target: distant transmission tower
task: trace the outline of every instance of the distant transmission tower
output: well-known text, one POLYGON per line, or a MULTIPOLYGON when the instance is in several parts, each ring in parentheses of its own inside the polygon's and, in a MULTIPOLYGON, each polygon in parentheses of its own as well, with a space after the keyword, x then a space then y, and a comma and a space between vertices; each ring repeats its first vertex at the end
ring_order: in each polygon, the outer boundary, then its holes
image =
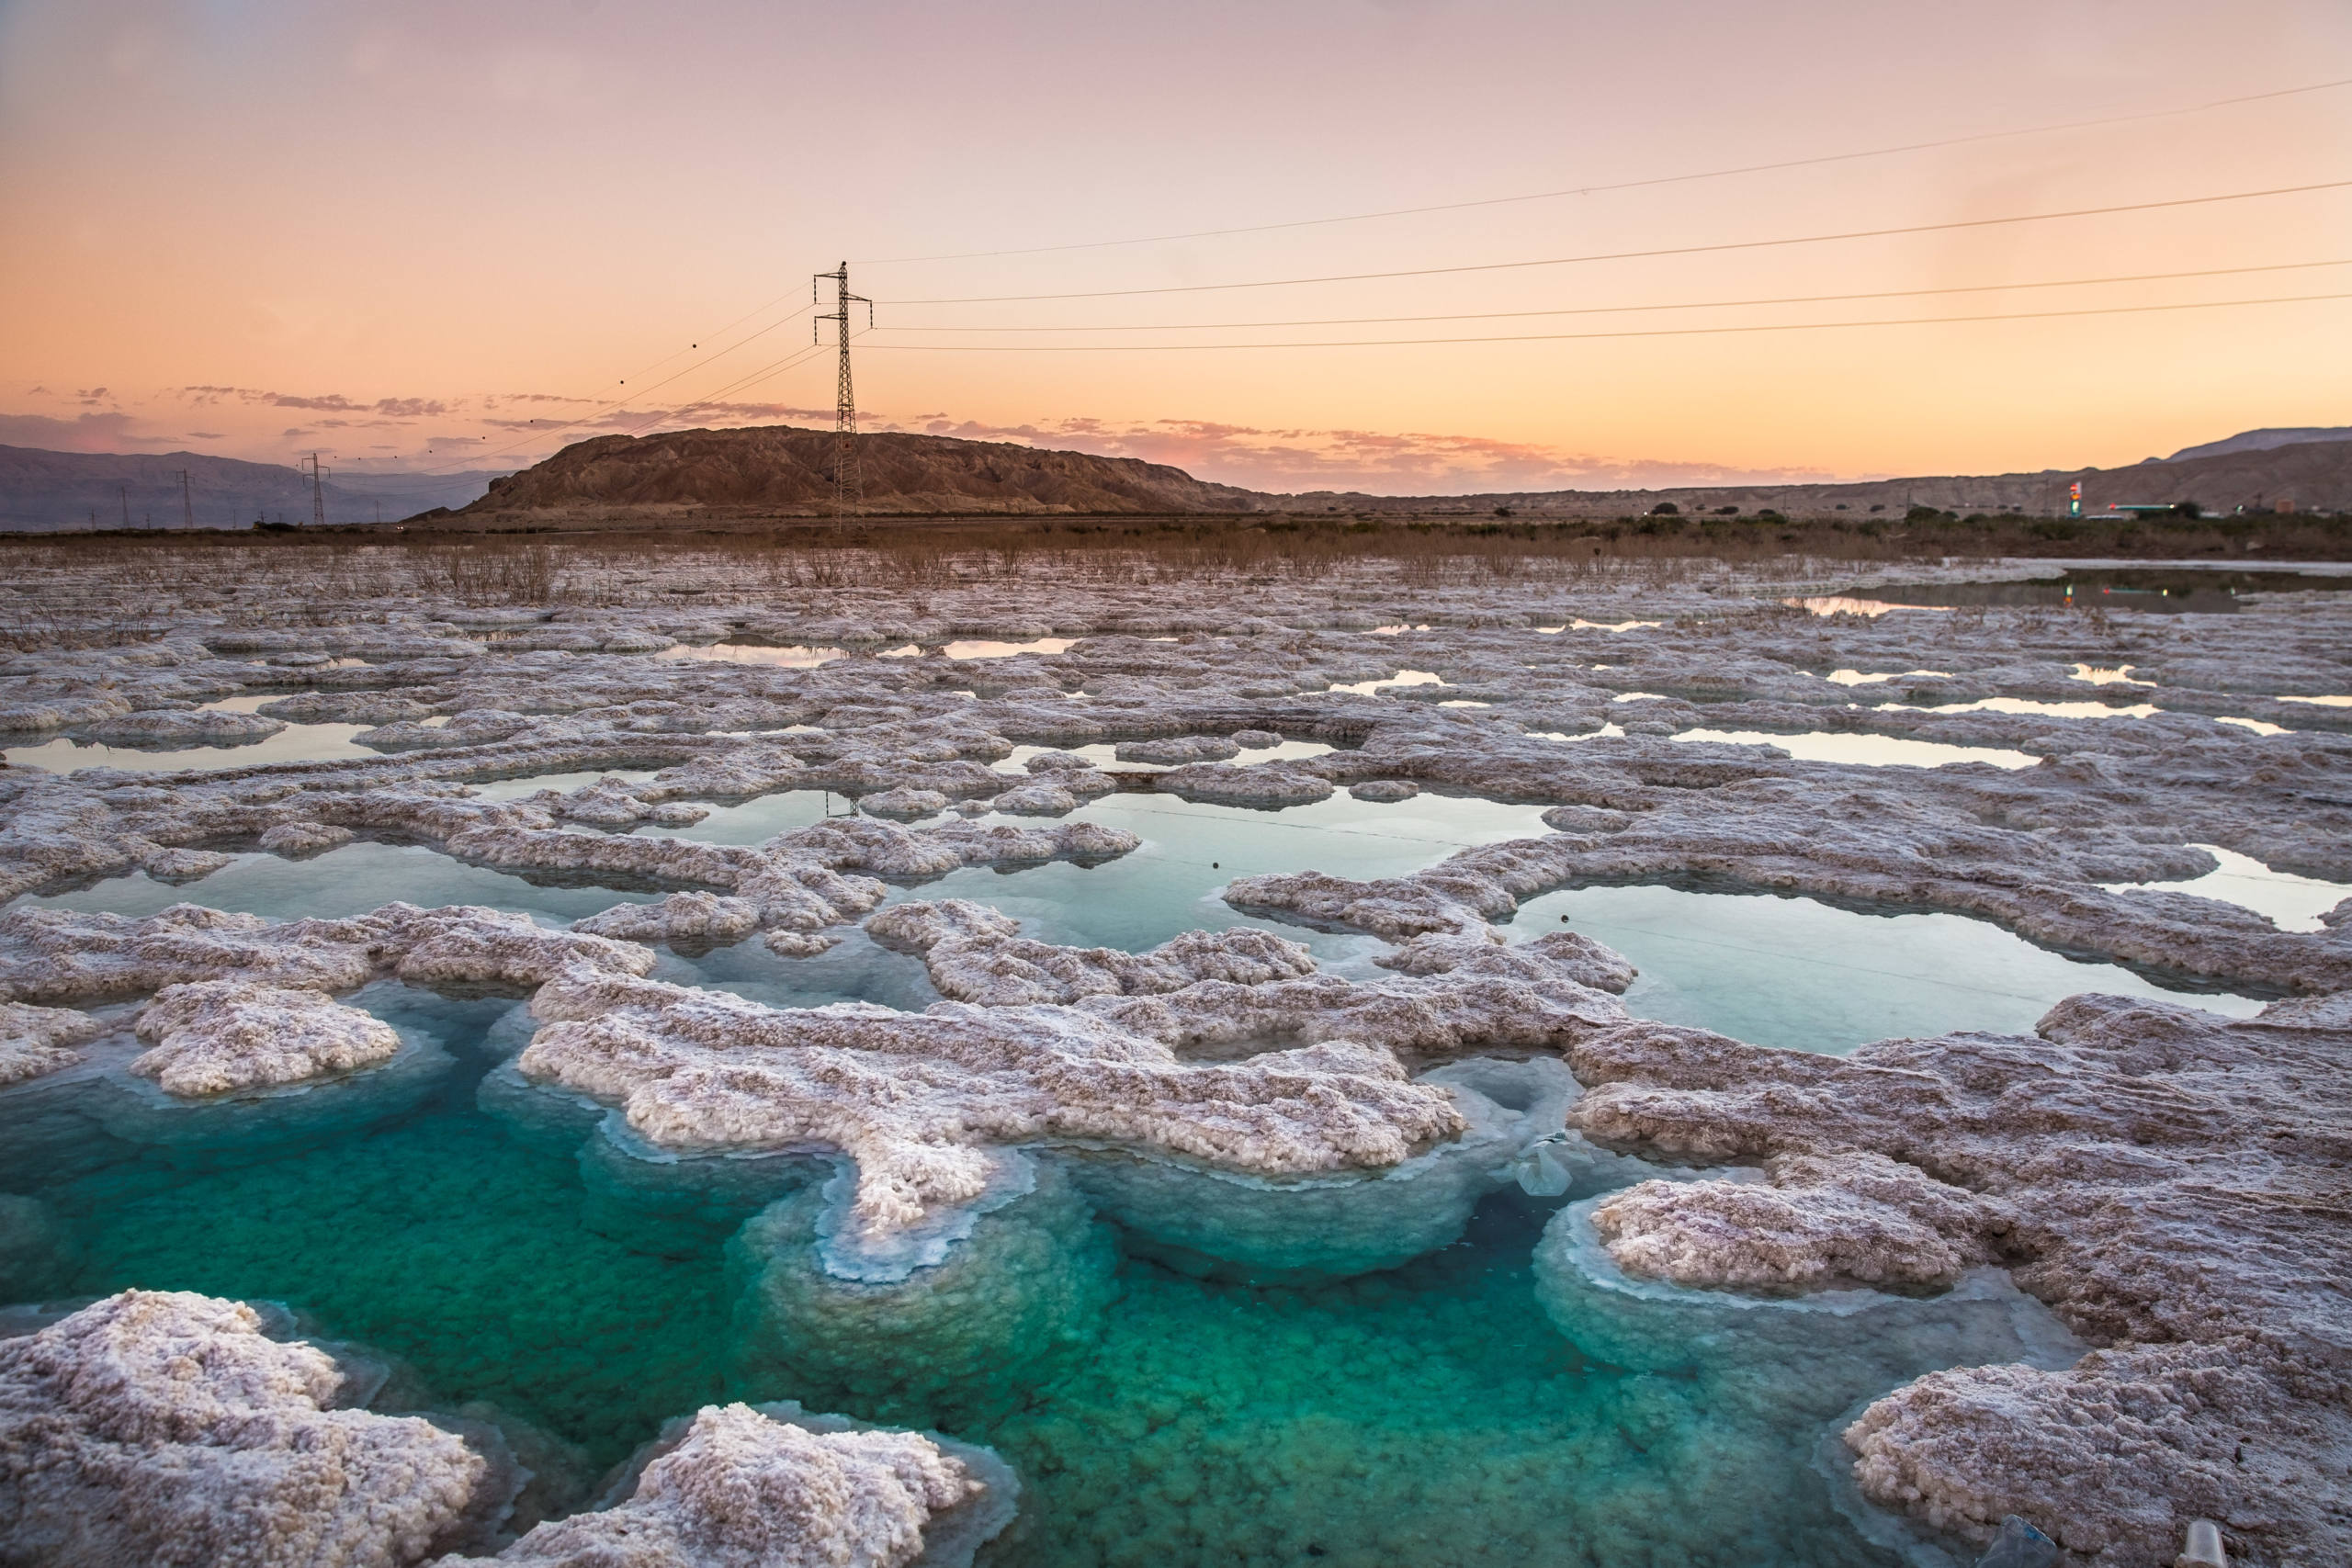
POLYGON ((183 468, 179 473, 183 488, 184 517, 184 526, 193 528, 192 505, 188 471, 183 468))
MULTIPOLYGON (((837 519, 847 519, 857 510, 862 498, 862 486, 855 446, 856 418, 850 355, 850 306, 854 303, 868 304, 869 329, 872 325, 872 300, 849 293, 847 263, 843 261, 835 272, 816 274, 812 279, 812 301, 822 303, 818 285, 828 278, 837 282, 836 311, 815 317, 816 323, 830 321, 837 323, 839 352, 835 453, 835 492, 837 519)), ((812 341, 821 343, 820 329, 812 324, 812 341)))
POLYGON ((324 470, 321 468, 318 452, 314 451, 308 455, 305 460, 310 475, 313 479, 314 525, 323 526, 325 523, 322 481, 324 470))

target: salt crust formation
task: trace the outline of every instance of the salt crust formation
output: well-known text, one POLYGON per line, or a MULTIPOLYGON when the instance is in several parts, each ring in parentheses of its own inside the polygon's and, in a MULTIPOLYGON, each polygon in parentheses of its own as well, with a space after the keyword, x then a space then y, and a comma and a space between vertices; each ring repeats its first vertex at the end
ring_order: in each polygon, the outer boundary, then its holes
POLYGON ((531 1005, 544 1025, 516 1065, 526 1077, 620 1107, 631 1129, 662 1148, 689 1151, 816 1145, 843 1150, 857 1163, 856 1218, 868 1231, 889 1232, 982 1195, 990 1168, 981 1146, 1075 1137, 1146 1147, 1242 1169, 1278 1173, 1383 1167, 1460 1129, 1460 1119, 1442 1093, 1410 1084, 1392 1055, 1377 1046, 1332 1043, 1271 1052, 1241 1063, 1185 1063, 1152 1034, 1072 1009, 940 1004, 918 1016, 854 1002, 810 1010, 773 1010, 733 995, 578 970, 541 987, 531 1005))
POLYGON ((81 1059, 74 1047, 98 1036, 104 1027, 98 1021, 75 1010, 33 1006, 16 1002, 0 1002, 0 1088, 71 1066, 81 1059))
POLYGON ((899 904, 868 918, 865 930, 879 942, 922 954, 935 989, 949 999, 997 1006, 1074 1002, 1084 997, 1155 995, 1176 991, 1205 979, 1250 986, 1310 975, 1317 966, 1305 945, 1251 929, 1188 931, 1147 953, 1136 954, 1114 949, 1061 947, 1018 937, 1018 922, 987 907, 961 899, 899 904))
POLYGON ((1752 1046, 1689 1030, 1635 1024, 1578 1043, 1568 1060, 1588 1089, 1568 1122, 1601 1143, 1704 1159, 1765 1159, 1768 1184, 1651 1184, 1609 1199, 1593 1219, 1625 1269, 1690 1284, 1789 1292, 1847 1282, 1933 1289, 1979 1259, 1997 1261, 2100 1350, 2064 1371, 1998 1366, 1935 1372, 1872 1404, 1847 1432, 1866 1496, 1982 1540, 2011 1512, 2032 1519, 2088 1562, 2162 1562, 2192 1517, 2221 1520, 2242 1554, 2317 1562, 2352 1552, 2344 1454, 2351 1450, 2352 1221, 2342 1205, 2352 1015, 2342 998, 2282 1002, 2243 1022, 2169 1004, 2085 995, 2053 1009, 2032 1039, 1969 1034, 1868 1045, 1842 1060, 1752 1046))
POLYGON ((655 956, 645 949, 589 934, 548 931, 523 915, 465 905, 431 910, 395 902, 357 919, 273 921, 179 903, 144 919, 34 907, 0 910, 0 995, 59 1002, 155 994, 169 987, 242 977, 261 986, 315 992, 346 991, 385 974, 427 987, 499 986, 526 989, 566 971, 642 975, 653 968, 655 956))
POLYGON ((400 1035, 390 1025, 313 991, 293 990, 241 980, 215 980, 164 987, 138 1016, 135 1032, 153 1046, 130 1063, 130 1071, 154 1079, 171 1094, 194 1097, 291 1083, 363 1068, 390 1059, 401 1050, 400 1035))
POLYGON ((104 1300, 36 1333, 0 1341, 0 1535, 10 1561, 67 1568, 107 1568, 129 1563, 238 1568, 333 1562, 393 1568, 488 1540, 514 1495, 513 1471, 475 1450, 460 1437, 424 1419, 341 1407, 347 1372, 321 1348, 272 1338, 252 1307, 189 1293, 130 1291, 104 1300))
POLYGON ((538 1525, 498 1555, 498 1562, 595 1568, 902 1568, 925 1554, 924 1529, 934 1517, 971 1505, 985 1489, 962 1462, 920 1434, 867 1430, 820 1431, 739 1404, 705 1407, 639 1472, 630 1495, 615 1506, 538 1525))
MULTIPOLYGON (((357 1363, 294 1339, 250 1306, 185 1292, 127 1291, 0 1345, 0 1545, 9 1561, 54 1568, 111 1568, 129 1563, 232 1568, 332 1563, 374 1568, 474 1562, 498 1544, 527 1479, 496 1429, 479 1420, 378 1414, 360 1407, 384 1381, 357 1363)), ((956 1568, 1009 1520, 1017 1484, 991 1453, 914 1433, 872 1430, 785 1405, 758 1408, 712 1405, 680 1422, 631 1467, 628 1495, 606 1506, 536 1525, 496 1554, 498 1562, 653 1568, 897 1568, 914 1562, 956 1568)))
MULTIPOLYGON (((286 693, 262 722, 377 724, 380 759, 175 773, 0 773, 0 896, 126 873, 195 881, 253 846, 314 853, 312 829, 429 843, 481 864, 691 890, 562 934, 478 911, 380 910, 358 921, 267 923, 183 907, 142 922, 22 908, 0 912, 0 1073, 68 1066, 82 1025, 29 1010, 232 978, 324 995, 390 972, 425 984, 625 991, 658 1044, 612 1078, 699 1129, 728 1077, 733 1046, 696 1055, 665 1031, 703 1005, 644 1000, 645 941, 723 942, 745 915, 777 952, 817 951, 881 903, 883 886, 974 865, 1118 854, 1133 841, 1094 827, 836 821, 752 849, 602 833, 780 790, 926 791, 953 807, 1057 816, 1114 784, 1075 756, 996 772, 1013 747, 1315 739, 1341 749, 1304 761, 1176 764, 1158 785, 1191 798, 1269 807, 1391 784, 1543 802, 1555 837, 1470 850, 1419 874, 1368 884, 1312 875, 1236 882, 1236 905, 1387 937, 1397 980, 1369 986, 1322 975, 914 1016, 874 1092, 972 1020, 1146 1042, 1169 1060, 1329 1041, 1306 1072, 1404 1097, 1384 1111, 1407 1149, 1434 1091, 1396 1070, 1468 1052, 1563 1052, 1588 1085, 1575 1125, 1624 1147, 1763 1164, 1765 1179, 1634 1190, 1611 1207, 1611 1241, 1657 1291, 1796 1306, 1891 1288, 1965 1295, 1994 1258, 2101 1348, 2076 1368, 1938 1371, 1878 1403, 1852 1428, 1868 1494, 1968 1534, 2012 1506, 2105 1562, 2162 1562, 2179 1511, 2222 1517, 2239 1551, 2308 1562, 2352 1555, 2327 1489, 2342 1492, 2340 1206, 2316 1195, 2335 1144, 2314 1107, 2341 1106, 2343 1023, 2318 999, 2237 1026, 2109 1001, 2061 1007, 2037 1041, 1887 1042, 1837 1064, 1627 1021, 1606 995, 1631 976, 1614 954, 1493 942, 1488 927, 1532 894, 1577 882, 1674 879, 1983 916, 2058 949, 2323 998, 2352 985, 2352 908, 2299 933, 2215 900, 2111 886, 2196 876, 2215 842, 2283 870, 2352 881, 2345 711, 2286 699, 2352 692, 2345 613, 2325 597, 2254 595, 2231 617, 1919 614, 1822 619, 1736 597, 1764 586, 1730 569, 1625 592, 1611 580, 1480 580, 1475 587, 1258 585, 1250 615, 1165 589, 1057 581, 1045 625, 1034 592, 973 582, 910 600, 852 588, 792 609, 718 569, 691 603, 518 611, 378 596, 340 623, 322 592, 309 627, 238 625, 239 607, 61 575, 43 602, 66 647, 0 663, 0 727, 30 737, 141 716, 116 735, 156 745, 260 729, 196 705, 254 692, 286 693), (1927 740, 2036 755, 2037 767, 1852 768, 1670 738, 1690 728, 1927 740), (845 658, 808 671, 631 657, 676 641, 766 640, 851 649, 1083 635, 1067 653, 985 660, 845 658), (652 769, 652 780, 491 804, 467 791, 492 778, 652 769), (1945 711, 1992 696, 2109 705, 2093 715, 1945 711), (2075 667, 2132 667, 2133 687, 2089 687, 2075 667), (1358 695, 1410 667, 1441 683, 1358 695)), ((1093 987, 1097 967, 1055 949, 1022 961, 1093 987)), ((1015 934, 965 946, 967 971, 1015 934)), ((1192 1157, 1148 1150, 1154 1173, 1192 1157)))

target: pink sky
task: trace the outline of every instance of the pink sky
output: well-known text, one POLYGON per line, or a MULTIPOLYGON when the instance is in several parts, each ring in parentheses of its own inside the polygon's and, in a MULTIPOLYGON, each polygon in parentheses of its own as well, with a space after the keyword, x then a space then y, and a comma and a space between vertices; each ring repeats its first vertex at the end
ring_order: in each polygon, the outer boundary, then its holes
POLYGON ((1149 344, 1609 332, 2041 311, 2352 293, 2352 266, 1801 304, 1656 307, 2352 261, 2352 190, 1806 245, 1301 287, 950 306, 913 300, 1157 288, 1695 246, 2149 201, 2352 179, 2352 88, 1883 157, 1405 217, 1124 245, 1109 242, 1589 186, 2183 107, 2352 76, 2352 11, 2338 1, 1996 0, 1956 8, 1831 3, 1483 4, 1305 0, 1271 4, 785 6, 714 1, 328 4, 0 1, 0 444, 284 458, 316 446, 346 468, 521 465, 585 433, 829 419, 833 364, 821 353, 761 375, 808 344, 807 276, 845 256, 877 312, 856 362, 867 424, 1074 446, 1172 462, 1228 483, 1423 491, 2119 464, 2256 425, 2352 423, 2352 299, 1952 324, 1558 341, 1162 352, 1149 344), (1605 314, 1340 326, 1188 326, 1599 309, 1605 314))

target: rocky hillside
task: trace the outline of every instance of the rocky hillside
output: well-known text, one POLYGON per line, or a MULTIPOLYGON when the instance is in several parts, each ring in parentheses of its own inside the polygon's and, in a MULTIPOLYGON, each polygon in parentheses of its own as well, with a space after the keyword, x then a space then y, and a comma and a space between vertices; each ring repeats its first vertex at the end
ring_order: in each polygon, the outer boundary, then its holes
MULTIPOLYGON (((732 430, 693 430, 638 438, 617 434, 575 444, 530 469, 492 483, 487 495, 464 510, 469 517, 523 512, 582 514, 718 510, 822 515, 833 509, 833 433, 776 425, 732 430)), ((1202 481, 1175 468, 1131 459, 910 434, 877 433, 858 437, 866 513, 1148 513, 1244 512, 1261 509, 1272 499, 1246 490, 1202 481)))

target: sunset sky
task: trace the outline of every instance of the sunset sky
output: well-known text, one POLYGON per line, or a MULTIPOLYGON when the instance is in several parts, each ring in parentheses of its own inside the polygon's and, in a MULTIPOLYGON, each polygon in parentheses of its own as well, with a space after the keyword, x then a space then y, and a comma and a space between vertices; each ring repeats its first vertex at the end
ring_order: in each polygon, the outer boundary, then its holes
POLYGON ((592 433, 831 420, 834 360, 808 347, 808 275, 847 258, 877 327, 854 346, 865 426, 997 437, 1168 460, 1228 483, 1419 492, 1670 482, 1751 474, 1852 477, 2125 463, 2251 427, 2352 422, 2352 186, 2106 215, 1778 246, 1282 287, 1199 287, 1735 244, 2352 182, 2352 6, 2340 0, 1979 0, 1966 6, 1743 0, 1525 4, 1381 0, 801 6, 749 0, 291 3, 0 0, 0 444, 284 459, 316 447, 345 471, 521 466, 592 433), (1691 334, 1686 329, 2096 310, 2120 314, 1691 334), (1669 331, 1687 334, 1320 347, 1156 346, 1669 331), (1340 223, 1308 220, 1566 191, 1578 193, 1340 223), (2233 308, 2120 311, 2120 307, 2334 295, 2233 308), (1821 163, 1832 155, 1965 138, 1962 144, 1821 163))

